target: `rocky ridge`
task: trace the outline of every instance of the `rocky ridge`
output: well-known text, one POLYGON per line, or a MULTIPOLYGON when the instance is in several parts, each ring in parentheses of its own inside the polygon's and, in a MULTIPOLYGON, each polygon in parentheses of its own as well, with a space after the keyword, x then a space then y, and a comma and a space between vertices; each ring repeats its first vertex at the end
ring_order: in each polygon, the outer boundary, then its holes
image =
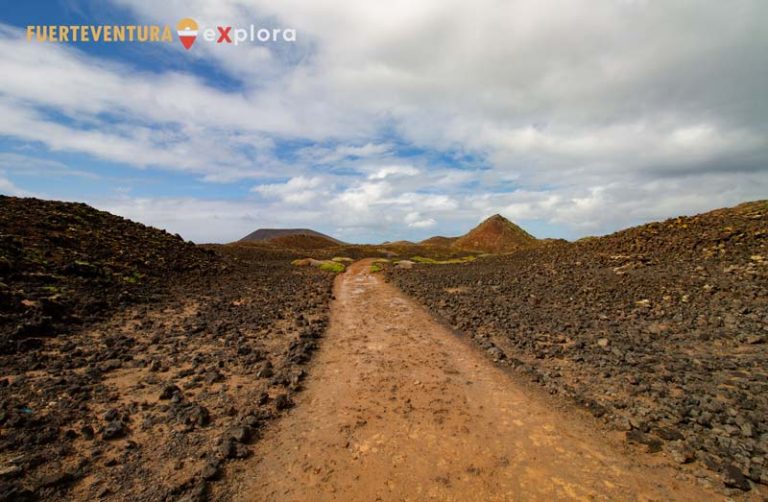
POLYGON ((680 463, 696 462, 719 475, 726 488, 740 491, 768 483, 768 367, 768 203, 761 201, 690 217, 676 218, 574 243, 554 242, 506 256, 484 258, 467 265, 417 266, 410 270, 388 269, 388 278, 468 336, 502 364, 514 367, 555 394, 565 395, 627 434, 627 439, 653 451, 665 451, 680 463))
POLYGON ((333 274, 290 266, 291 253, 245 246, 198 247, 159 231, 77 204, 4 198, 1 224, 4 292, 2 335, 5 349, 0 357, 0 500, 127 499, 142 501, 228 499, 228 465, 251 454, 251 446, 266 423, 293 405, 291 395, 301 389, 306 365, 326 329, 333 274), (36 316, 46 317, 50 295, 61 295, 64 310, 39 324, 36 316))

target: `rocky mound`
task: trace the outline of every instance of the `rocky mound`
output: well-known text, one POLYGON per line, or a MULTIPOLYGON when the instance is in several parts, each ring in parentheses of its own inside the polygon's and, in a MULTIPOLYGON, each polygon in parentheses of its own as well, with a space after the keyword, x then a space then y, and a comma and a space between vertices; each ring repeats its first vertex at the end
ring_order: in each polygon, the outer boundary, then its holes
POLYGON ((454 242, 459 238, 457 237, 434 236, 420 242, 421 245, 431 246, 438 247, 444 247, 446 248, 452 246, 454 242))
POLYGON ((259 229, 241 239, 240 242, 259 241, 267 241, 288 236, 309 236, 322 238, 332 242, 337 245, 345 244, 344 243, 325 234, 309 229, 304 229, 300 228, 294 229, 265 229, 259 229))
POLYGON ((291 393, 300 390, 304 369, 326 327, 333 274, 310 268, 298 269, 289 264, 296 256, 282 250, 237 246, 197 247, 165 233, 81 205, 2 198, 3 277, 13 308, 3 312, 9 350, 0 354, 0 500, 228 500, 229 462, 249 455, 263 425, 292 405, 291 393), (30 332, 16 328, 28 325, 29 309, 50 322, 59 336, 47 337, 48 331, 30 332), (68 301, 62 314, 49 314, 47 297, 55 293, 44 286, 51 286, 68 301), (91 311, 101 291, 100 316, 91 311))
POLYGON ((694 216, 677 218, 571 244, 557 242, 505 256, 484 258, 471 265, 430 267, 388 271, 389 278, 472 338, 498 362, 517 368, 553 393, 565 395, 627 433, 627 439, 655 452, 663 450, 680 463, 695 462, 693 472, 704 481, 714 469, 729 489, 748 490, 755 484, 768 484, 768 366, 768 203, 762 201, 694 216))
POLYGON ((9 354, 41 346, 42 338, 52 337, 132 302, 150 300, 171 278, 183 273, 197 272, 215 267, 215 255, 164 231, 144 226, 82 204, 0 196, 0 317, 0 353, 9 354))
POLYGON ((417 246, 417 244, 411 241, 404 240, 401 240, 397 241, 387 241, 381 244, 382 246, 391 247, 410 247, 417 246))
POLYGON ((485 220, 465 235, 457 238, 451 246, 459 250, 492 253, 501 253, 514 251, 535 245, 537 240, 518 226, 500 215, 496 214, 485 220))

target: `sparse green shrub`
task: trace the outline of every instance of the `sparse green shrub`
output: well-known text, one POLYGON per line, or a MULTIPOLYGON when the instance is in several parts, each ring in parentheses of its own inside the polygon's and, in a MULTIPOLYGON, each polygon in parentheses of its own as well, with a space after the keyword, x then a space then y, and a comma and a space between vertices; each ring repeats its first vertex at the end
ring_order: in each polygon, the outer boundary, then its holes
POLYGON ((345 271, 345 266, 340 263, 332 261, 325 261, 318 266, 322 270, 335 273, 340 273, 345 271))
POLYGON ((456 258, 451 258, 443 260, 436 260, 436 259, 419 256, 415 256, 411 258, 411 261, 418 263, 425 264, 435 265, 458 264, 466 263, 474 261, 477 257, 473 255, 470 255, 462 257, 456 258))

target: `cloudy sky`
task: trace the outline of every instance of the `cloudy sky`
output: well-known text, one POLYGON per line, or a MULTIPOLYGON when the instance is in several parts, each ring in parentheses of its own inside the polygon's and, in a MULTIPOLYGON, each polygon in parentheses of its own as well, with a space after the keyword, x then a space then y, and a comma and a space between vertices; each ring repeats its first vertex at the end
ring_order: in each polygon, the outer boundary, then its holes
POLYGON ((259 227, 309 226, 349 241, 368 242, 460 234, 493 212, 504 214, 540 237, 578 238, 681 214, 690 214, 768 196, 768 2, 761 0, 387 0, 167 0, 71 0, 28 2, 0 0, 0 193, 80 201, 204 242, 234 240, 259 227), (41 43, 26 41, 27 24, 159 24, 173 27, 174 43, 41 43), (176 22, 191 16, 204 28, 220 26, 295 29, 297 41, 231 44, 199 41, 187 52, 175 37, 176 22))

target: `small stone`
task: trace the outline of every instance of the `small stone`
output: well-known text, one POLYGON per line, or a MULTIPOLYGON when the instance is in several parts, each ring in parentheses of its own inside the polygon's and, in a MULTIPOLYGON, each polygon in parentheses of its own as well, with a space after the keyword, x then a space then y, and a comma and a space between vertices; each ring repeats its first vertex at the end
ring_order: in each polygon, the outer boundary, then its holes
POLYGON ((258 427, 260 422, 258 418, 256 416, 252 415, 246 415, 246 416, 242 418, 241 423, 251 428, 253 428, 258 427))
POLYGON ((732 464, 725 464, 722 471, 724 484, 728 487, 735 488, 743 491, 747 491, 751 490, 751 486, 749 482, 742 472, 737 467, 732 464))
POLYGON ((285 394, 279 394, 275 399, 275 406, 278 411, 281 411, 289 408, 293 406, 293 403, 289 397, 285 394))
POLYGON ((81 427, 80 432, 84 438, 89 440, 94 438, 95 434, 94 429, 89 425, 88 425, 81 427))
POLYGON ((103 372, 107 372, 118 369, 122 367, 122 361, 118 359, 109 359, 99 364, 99 369, 103 372))
POLYGON ((224 381, 225 377, 219 371, 213 370, 206 373, 205 378, 205 382, 210 385, 211 384, 224 381))
POLYGON ((185 497, 178 499, 181 502, 205 502, 209 500, 207 481, 201 478, 198 483, 193 486, 185 497))
POLYGON ((691 462, 695 459, 695 452, 681 441, 672 441, 667 446, 667 451, 672 459, 679 464, 687 464, 691 462))
POLYGON ((51 487, 67 483, 74 480, 74 477, 71 473, 63 471, 58 471, 43 476, 39 482, 39 487, 51 487))
POLYGON ((648 453, 657 453, 662 451, 663 444, 662 441, 656 438, 649 438, 646 442, 647 449, 648 453))
POLYGON ((660 427, 655 430, 656 435, 663 439, 667 441, 675 441, 684 439, 684 437, 678 430, 670 428, 664 427, 660 427))
POLYGON ((646 441, 646 437, 644 433, 637 429, 633 429, 633 430, 626 432, 626 438, 628 442, 633 443, 637 443, 644 444, 646 441))
POLYGON ((102 438, 105 440, 109 440, 118 439, 124 437, 127 433, 125 426, 119 421, 116 420, 111 422, 107 425, 102 433, 102 438))
POLYGON ((202 406, 196 405, 191 409, 185 420, 188 425, 192 426, 196 425, 202 427, 207 426, 210 422, 210 414, 207 408, 202 406))
POLYGON ((228 438, 221 442, 217 449, 217 453, 220 458, 225 459, 234 458, 236 453, 236 443, 232 439, 228 438))
POLYGON ((753 465, 750 468, 748 475, 749 479, 750 479, 756 483, 760 483, 763 469, 759 466, 753 465))
POLYGON ((228 432, 228 436, 238 442, 243 443, 247 442, 251 436, 251 432, 249 427, 245 426, 240 426, 232 428, 228 432))
POLYGON ((212 481, 218 479, 221 473, 218 465, 214 463, 207 463, 203 469, 201 473, 201 477, 207 481, 212 481))
POLYGON ((159 397, 160 400, 167 400, 171 399, 176 395, 181 395, 181 390, 177 386, 172 384, 167 384, 169 385, 164 386, 162 391, 159 397))
POLYGON ((601 338, 597 340, 597 345, 602 348, 606 348, 608 347, 610 342, 609 341, 607 338, 601 338))
POLYGON ((263 363, 261 368, 256 371, 256 378, 270 378, 274 375, 274 371, 272 365, 269 361, 265 361, 267 362, 263 363))
POLYGON ((234 458, 241 459, 247 458, 250 454, 250 451, 245 445, 241 444, 236 444, 234 458))
POLYGON ((499 361, 504 359, 505 358, 505 354, 499 348, 494 346, 495 347, 492 347, 487 350, 487 354, 495 361, 499 361))
POLYGON ((5 466, 0 468, 0 478, 7 478, 14 477, 22 473, 23 469, 19 466, 15 465, 11 465, 9 466, 5 466))

